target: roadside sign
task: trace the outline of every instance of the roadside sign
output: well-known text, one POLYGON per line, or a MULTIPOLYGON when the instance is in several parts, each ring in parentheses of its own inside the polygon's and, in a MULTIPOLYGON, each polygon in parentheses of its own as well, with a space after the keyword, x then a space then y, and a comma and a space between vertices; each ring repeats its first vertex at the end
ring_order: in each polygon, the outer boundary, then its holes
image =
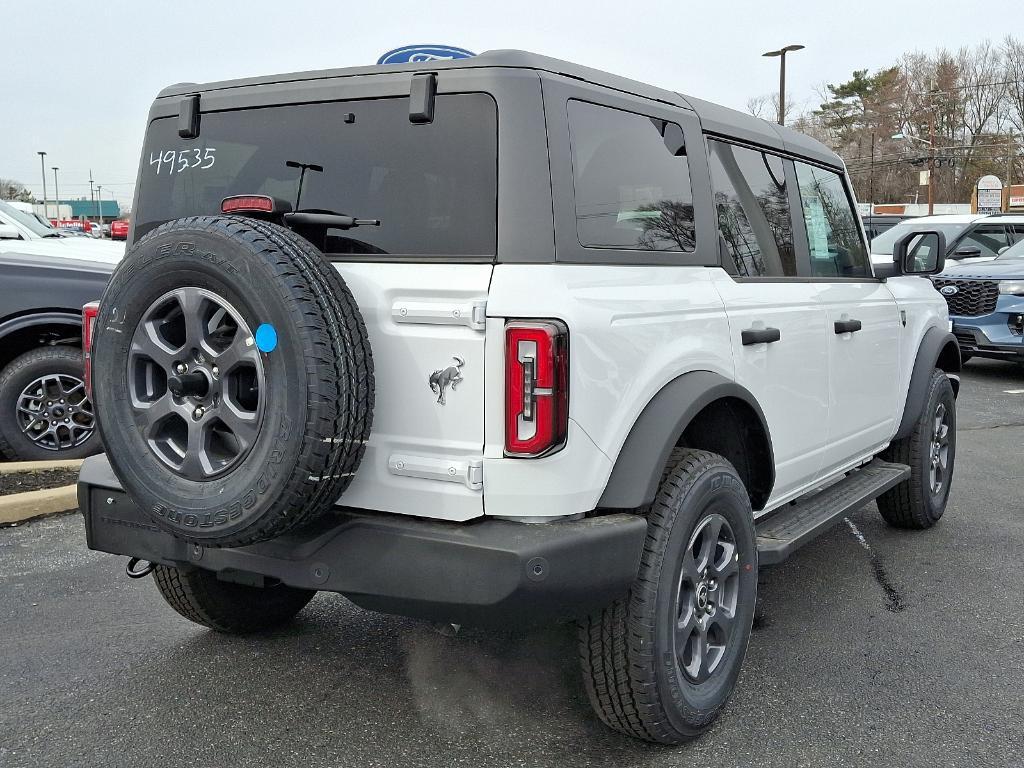
POLYGON ((978 180, 977 187, 977 213, 982 214, 997 213, 1002 210, 1002 183, 1000 179, 993 175, 987 175, 978 180))
POLYGON ((443 45, 421 44, 400 47, 387 52, 380 57, 377 62, 378 65, 386 64, 417 63, 461 59, 473 57, 475 54, 465 49, 443 45))

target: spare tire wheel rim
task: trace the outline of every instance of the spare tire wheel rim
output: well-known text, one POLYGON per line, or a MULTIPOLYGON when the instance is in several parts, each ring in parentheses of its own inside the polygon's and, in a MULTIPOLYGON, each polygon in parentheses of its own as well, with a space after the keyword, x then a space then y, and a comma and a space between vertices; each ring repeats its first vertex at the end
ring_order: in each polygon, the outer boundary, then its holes
POLYGON ((39 377, 26 386, 19 395, 16 407, 17 422, 23 434, 37 446, 43 449, 56 452, 80 446, 92 436, 95 426, 91 403, 86 396, 85 384, 80 378, 67 374, 54 373, 39 377))
POLYGON ((225 298, 210 290, 194 287, 181 287, 163 294, 149 305, 135 329, 128 357, 127 377, 132 413, 147 445, 156 458, 173 473, 192 481, 206 481, 222 475, 237 467, 256 443, 261 429, 266 398, 266 380, 263 361, 250 328, 238 310, 225 298))

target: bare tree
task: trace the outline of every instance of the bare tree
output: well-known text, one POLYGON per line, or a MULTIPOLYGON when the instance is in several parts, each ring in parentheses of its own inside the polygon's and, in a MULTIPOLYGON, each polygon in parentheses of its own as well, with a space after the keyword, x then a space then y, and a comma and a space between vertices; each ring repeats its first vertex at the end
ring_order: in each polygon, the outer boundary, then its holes
POLYGON ((23 202, 34 202, 34 195, 21 183, 15 180, 11 179, 0 178, 0 200, 5 200, 23 202))

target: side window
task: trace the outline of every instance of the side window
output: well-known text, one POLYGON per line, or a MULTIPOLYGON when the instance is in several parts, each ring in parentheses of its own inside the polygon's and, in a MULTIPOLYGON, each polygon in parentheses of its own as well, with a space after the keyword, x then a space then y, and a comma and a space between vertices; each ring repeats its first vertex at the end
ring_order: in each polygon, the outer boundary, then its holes
POLYGON ((735 273, 741 277, 793 276, 797 274, 793 235, 793 226, 782 158, 773 155, 711 139, 709 161, 721 241, 735 273))
POLYGON ((842 177, 835 172, 797 162, 795 164, 810 252, 810 268, 812 276, 857 277, 868 277, 872 276, 856 212, 846 191, 842 177))
POLYGON ((985 257, 995 257, 1001 249, 1010 244, 1007 239, 1005 230, 1002 225, 987 225, 978 227, 968 233, 956 246, 955 256, 967 258, 980 256, 985 257))
POLYGON ((568 106, 578 238, 584 247, 653 251, 693 251, 695 247, 695 226, 688 163, 682 129, 677 124, 633 113, 570 99, 568 106))

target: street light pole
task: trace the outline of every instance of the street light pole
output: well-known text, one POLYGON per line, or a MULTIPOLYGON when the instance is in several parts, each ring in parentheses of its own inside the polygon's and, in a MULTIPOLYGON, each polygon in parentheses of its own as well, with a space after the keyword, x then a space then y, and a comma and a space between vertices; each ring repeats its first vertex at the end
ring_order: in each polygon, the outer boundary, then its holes
POLYGON ((97 185, 96 189, 97 199, 97 203, 99 211, 99 220, 102 236, 102 229, 104 221, 102 210, 102 193, 101 195, 102 185, 97 185))
POLYGON ((805 46, 798 44, 790 44, 778 50, 763 53, 763 57, 780 57, 780 75, 779 98, 778 122, 781 126, 785 124, 786 107, 785 94, 786 70, 786 53, 804 49, 805 46))
POLYGON ((90 200, 95 208, 95 194, 94 190, 92 174, 90 169, 89 173, 90 195, 90 200))
POLYGON ((56 201, 56 213, 55 217, 58 221, 61 219, 59 207, 60 205, 60 201, 58 181, 58 175, 59 167, 52 167, 54 174, 55 195, 56 201))
POLYGON ((40 156, 41 164, 42 178, 43 194, 44 216, 45 218, 49 218, 46 188, 45 165, 45 157, 47 153, 42 151, 37 152, 40 156))

